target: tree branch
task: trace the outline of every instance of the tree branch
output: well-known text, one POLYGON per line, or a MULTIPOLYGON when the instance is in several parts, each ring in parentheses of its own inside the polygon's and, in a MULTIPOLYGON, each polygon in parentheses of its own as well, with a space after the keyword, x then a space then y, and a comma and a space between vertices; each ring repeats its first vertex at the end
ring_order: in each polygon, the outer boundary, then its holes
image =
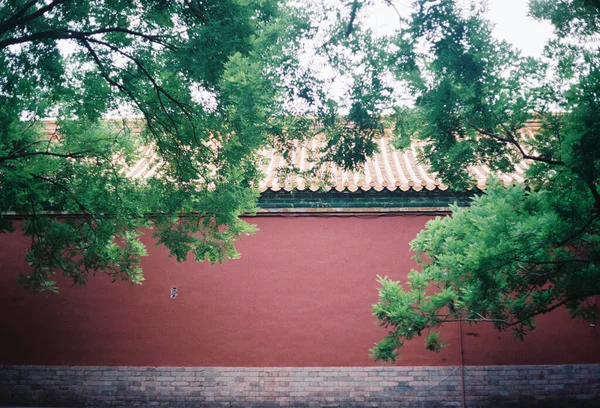
POLYGON ((585 180, 587 186, 588 186, 592 195, 594 199, 594 208, 595 206, 596 211, 600 211, 600 194, 599 194, 595 183, 588 179, 585 180))
POLYGON ((179 107, 186 116, 191 120, 191 114, 188 110, 188 107, 174 97, 156 82, 155 78, 150 73, 138 59, 132 55, 122 50, 111 44, 104 41, 91 38, 87 38, 87 41, 102 45, 134 62, 136 65, 150 81, 157 92, 158 93, 159 101, 165 114, 169 115, 161 99, 160 95, 162 94, 179 107))
POLYGON ((584 233, 591 225, 595 220, 597 220, 600 215, 600 214, 597 214, 592 216, 589 220, 587 220, 581 228, 575 231, 569 236, 559 243, 558 244, 557 246, 561 246, 566 245, 573 239, 579 235, 584 233))
POLYGON ((85 157, 85 153, 86 154, 94 151, 92 150, 88 150, 79 152, 71 153, 65 153, 65 154, 46 151, 25 152, 21 154, 16 154, 0 157, 0 162, 11 160, 15 160, 38 155, 58 157, 65 158, 80 158, 85 157))
POLYGON ((93 213, 94 212, 89 211, 87 207, 81 203, 71 189, 56 181, 46 177, 33 173, 31 173, 31 176, 41 181, 44 181, 53 185, 60 189, 64 192, 69 194, 73 200, 84 214, 96 220, 96 218, 93 213))
POLYGON ((352 6, 350 18, 345 35, 346 38, 349 37, 352 32, 353 28, 353 25, 360 5, 359 4, 358 0, 354 0, 352 4, 352 6))
POLYGON ((18 44, 48 39, 78 39, 85 38, 91 41, 91 36, 116 32, 123 33, 142 38, 152 43, 158 44, 164 47, 172 50, 177 48, 175 46, 167 42, 160 36, 146 34, 136 31, 118 27, 112 27, 110 28, 104 28, 85 32, 72 30, 64 28, 39 32, 15 38, 10 38, 0 41, 0 50, 8 46, 18 44))
POLYGON ((552 165, 557 165, 564 166, 566 162, 555 160, 540 156, 533 156, 527 153, 518 141, 514 137, 510 131, 501 122, 501 125, 508 134, 510 138, 503 137, 499 135, 474 126, 469 123, 469 126, 476 131, 481 134, 492 138, 496 140, 511 144, 517 148, 523 159, 537 161, 546 163, 552 165))
POLYGON ((463 319, 451 319, 443 320, 440 324, 444 323, 453 322, 464 322, 462 321, 476 323, 482 322, 487 323, 500 323, 506 326, 507 327, 511 325, 508 321, 501 319, 489 319, 485 318, 475 319, 465 318, 463 319))
POLYGON ((393 8, 399 19, 399 22, 402 23, 403 21, 403 19, 398 9, 392 1, 393 0, 385 0, 385 3, 389 6, 393 8))
POLYGON ((0 24, 0 35, 1 35, 10 30, 21 25, 24 25, 33 20, 41 16, 47 12, 50 11, 59 5, 67 1, 68 0, 55 0, 43 7, 30 14, 26 15, 22 17, 26 11, 32 7, 38 0, 33 0, 23 6, 23 8, 19 10, 8 19, 1 23, 0 24))
POLYGON ((530 260, 515 259, 515 263, 516 262, 535 265, 562 265, 570 263, 592 263, 594 262, 590 260, 580 259, 570 259, 546 261, 530 260))
POLYGON ((16 21, 28 11, 33 5, 37 3, 38 0, 32 0, 25 4, 11 16, 5 20, 0 23, 0 35, 6 31, 5 27, 9 27, 12 23, 16 21))
MULTIPOLYGON (((526 317, 516 321, 509 321, 502 319, 491 319, 483 317, 481 314, 477 314, 482 317, 479 319, 471 319, 467 318, 461 319, 444 319, 439 321, 438 324, 439 325, 450 322, 459 322, 463 321, 472 322, 479 323, 477 322, 490 323, 499 323, 503 324, 506 328, 518 325, 522 323, 527 320, 539 315, 548 313, 572 301, 586 298, 600 294, 600 293, 590 293, 588 294, 575 296, 563 299, 563 300, 555 304, 544 309, 535 310, 535 311, 526 317)), ((445 317, 443 316, 436 316, 439 317, 445 317)))
POLYGON ((149 130, 157 139, 157 146, 162 155, 165 156, 163 148, 163 143, 159 134, 155 128, 154 129, 153 121, 155 121, 166 130, 169 125, 164 124, 142 106, 133 93, 124 86, 111 78, 106 71, 104 64, 97 53, 91 46, 87 38, 78 39, 89 52, 98 68, 101 76, 111 85, 126 95, 131 100, 144 116, 149 130))

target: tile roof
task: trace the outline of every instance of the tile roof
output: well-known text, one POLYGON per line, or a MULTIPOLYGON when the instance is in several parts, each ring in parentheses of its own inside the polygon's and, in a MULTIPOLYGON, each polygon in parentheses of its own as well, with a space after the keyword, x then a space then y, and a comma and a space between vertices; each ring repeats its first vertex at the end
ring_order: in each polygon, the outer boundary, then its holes
MULTIPOLYGON (((261 169, 265 176, 259 185, 260 191, 307 191, 329 190, 354 192, 358 190, 367 191, 380 191, 384 190, 393 191, 444 191, 449 188, 424 164, 419 162, 418 158, 419 144, 413 143, 408 149, 401 151, 394 148, 388 138, 382 138, 377 141, 380 150, 369 158, 361 169, 354 171, 347 171, 331 163, 325 165, 318 173, 322 175, 321 180, 305 178, 301 175, 296 175, 281 177, 281 173, 290 165, 275 149, 263 151, 264 160, 261 169), (329 179, 331 183, 319 184, 325 178, 329 179)), ((504 173, 494 172, 486 165, 471 166, 467 169, 476 178, 476 187, 481 190, 485 189, 486 184, 492 173, 499 177, 506 185, 524 181, 524 174, 529 165, 523 161, 516 165, 513 173, 504 173)), ((319 148, 314 140, 307 144, 297 147, 291 155, 290 161, 293 166, 302 172, 313 167, 314 163, 310 158, 312 152, 319 148)))
MULTIPOLYGON (((266 149, 261 152, 264 159, 260 165, 264 177, 257 186, 261 192, 294 191, 323 191, 354 192, 358 190, 367 191, 444 191, 449 188, 427 166, 418 161, 419 144, 414 143, 407 149, 401 152, 392 146, 388 137, 377 140, 379 151, 369 158, 361 168, 355 171, 344 170, 332 163, 321 165, 315 173, 317 177, 307 177, 302 175, 315 167, 314 153, 320 147, 317 139, 295 147, 287 161, 276 149, 266 149), (285 174, 292 168, 300 171, 285 174)), ((512 173, 493 172, 487 165, 470 166, 467 170, 476 178, 476 188, 483 191, 492 172, 507 185, 524 181, 524 174, 528 166, 526 160, 516 165, 512 173)), ((134 178, 150 178, 155 174, 159 165, 154 161, 157 155, 153 148, 147 148, 142 154, 142 158, 127 171, 127 175, 134 178)), ((530 122, 521 133, 526 137, 531 137, 538 124, 530 122)), ((56 124, 48 120, 45 124, 48 136, 56 135, 56 124)))

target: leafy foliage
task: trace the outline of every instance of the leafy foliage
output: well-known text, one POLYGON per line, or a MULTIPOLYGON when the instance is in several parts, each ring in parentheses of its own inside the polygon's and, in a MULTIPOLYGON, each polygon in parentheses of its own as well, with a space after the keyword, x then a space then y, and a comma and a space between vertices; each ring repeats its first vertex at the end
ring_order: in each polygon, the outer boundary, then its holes
POLYGON ((467 169, 470 165, 486 165, 496 171, 511 171, 518 162, 525 160, 529 166, 524 184, 505 186, 499 181, 491 182, 483 196, 474 199, 469 209, 453 207, 451 217, 432 220, 411 244, 421 271, 412 270, 405 285, 381 277, 380 301, 372 308, 381 325, 390 329, 389 334, 371 350, 374 359, 394 361, 404 342, 427 331, 426 349, 437 351, 442 348, 442 341, 435 329, 446 323, 460 321, 492 324, 499 330, 511 329, 519 339, 535 326, 534 317, 565 305, 573 316, 595 321, 598 310, 585 299, 600 293, 599 246, 600 197, 598 191, 600 157, 598 128, 600 79, 598 44, 589 38, 598 33, 597 22, 600 11, 597 2, 572 0, 558 1, 534 0, 530 5, 533 16, 552 20, 561 36, 548 44, 542 59, 525 58, 509 45, 493 38, 482 7, 476 1, 467 9, 452 0, 414 1, 415 11, 404 29, 398 32, 394 67, 399 78, 409 83, 416 102, 414 107, 397 111, 398 146, 406 145, 406 140, 421 139, 426 144, 421 158, 455 189, 472 187, 474 181, 467 169))
POLYGON ((22 285, 41 290, 58 290, 51 276, 59 269, 76 284, 85 284, 88 274, 100 270, 118 279, 139 283, 143 278, 139 260, 147 251, 139 239, 141 228, 155 226, 153 234, 181 261, 191 252, 199 260, 218 262, 236 255, 232 240, 254 229, 237 218, 241 213, 253 211, 256 193, 250 188, 256 174, 253 153, 267 137, 264 124, 273 112, 278 99, 277 81, 271 82, 267 63, 258 63, 283 46, 263 38, 270 31, 278 29, 284 42, 287 34, 278 24, 278 2, 214 1, 48 1, 6 1, 0 7, 0 167, 0 208, 3 230, 12 229, 7 214, 27 215, 23 230, 32 240, 27 256, 32 273, 21 278, 22 285), (133 179, 126 174, 143 154, 156 175, 148 179, 133 179), (216 99, 213 108, 198 101, 199 92, 216 99), (56 116, 57 130, 51 130, 40 118, 56 116), (141 119, 124 121, 106 119, 135 115, 141 119))
POLYGON ((309 41, 323 41, 322 55, 335 47, 345 49, 363 39, 358 28, 344 36, 346 26, 336 23, 321 29, 310 6, 283 5, 277 0, 132 0, 120 1, 11 0, 0 2, 0 229, 5 232, 13 230, 11 213, 26 217, 23 232, 32 240, 27 256, 32 272, 20 279, 23 286, 41 290, 58 290, 52 277, 58 270, 82 286, 91 272, 104 271, 115 279, 139 283, 143 278, 139 260, 147 251, 139 239, 144 228, 152 228, 152 234, 180 262, 192 254, 195 259, 216 262, 237 257, 233 240, 255 230, 238 216, 255 211, 258 151, 269 143, 279 148, 287 158, 295 143, 320 133, 327 134, 332 160, 346 167, 358 166, 376 147, 370 140, 375 133, 382 108, 362 101, 361 87, 356 87, 352 117, 361 122, 353 128, 339 118, 339 107, 320 89, 324 81, 298 58, 309 41), (146 159, 152 177, 136 178, 128 175, 136 161, 146 159), (41 118, 56 117, 56 131, 41 118), (350 139, 354 148, 346 149, 350 139))

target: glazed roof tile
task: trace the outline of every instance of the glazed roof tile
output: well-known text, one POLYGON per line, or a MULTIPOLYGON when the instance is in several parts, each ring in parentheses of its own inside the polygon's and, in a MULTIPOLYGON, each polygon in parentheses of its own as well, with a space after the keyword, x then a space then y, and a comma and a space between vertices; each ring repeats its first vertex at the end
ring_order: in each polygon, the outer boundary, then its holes
MULTIPOLYGON (((416 142, 406 149, 401 151, 393 147, 388 136, 377 140, 378 151, 357 170, 345 170, 332 163, 316 164, 314 159, 318 154, 321 143, 315 139, 302 144, 297 144, 287 159, 274 149, 265 149, 261 152, 263 157, 259 166, 264 176, 257 186, 261 192, 294 191, 345 191, 354 192, 358 190, 367 191, 444 191, 449 188, 426 165, 418 161, 418 152, 423 146, 416 142)), ((490 176, 495 175, 506 185, 524 181, 524 174, 529 165, 525 160, 516 165, 512 173, 493 172, 487 165, 469 166, 468 171, 475 177, 477 189, 484 190, 490 176)), ((150 178, 157 172, 156 153, 153 148, 148 148, 141 154, 142 158, 127 171, 128 176, 134 178, 150 178)), ((47 135, 56 137, 56 125, 52 122, 46 122, 47 135)), ((525 137, 531 137, 536 124, 528 124, 521 133, 525 137)))
MULTIPOLYGON (((427 165, 420 162, 418 158, 421 145, 414 143, 402 152, 394 148, 389 139, 384 137, 377 141, 379 151, 369 158, 362 167, 354 171, 344 170, 332 163, 321 164, 315 173, 321 177, 303 177, 303 171, 314 169, 315 163, 309 159, 316 146, 314 141, 301 145, 296 145, 289 162, 275 149, 264 150, 262 153, 265 158, 261 167, 264 177, 258 186, 261 192, 272 191, 305 191, 330 190, 354 192, 358 190, 367 191, 397 190, 406 191, 446 191, 448 187, 427 165), (301 171, 291 176, 285 176, 293 167, 301 171)), ((524 181, 524 173, 529 165, 524 161, 517 164, 513 172, 509 173, 494 172, 487 165, 469 166, 468 171, 475 177, 477 189, 483 190, 492 175, 496 176, 506 185, 524 181)))

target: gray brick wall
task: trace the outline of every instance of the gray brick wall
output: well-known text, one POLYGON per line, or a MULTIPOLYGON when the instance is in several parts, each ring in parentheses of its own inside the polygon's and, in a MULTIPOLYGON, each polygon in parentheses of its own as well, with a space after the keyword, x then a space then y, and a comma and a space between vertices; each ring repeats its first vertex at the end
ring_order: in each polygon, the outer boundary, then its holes
MULTIPOLYGON (((462 407, 462 369, 458 367, 412 367, 274 368, 193 368, 142 367, 0 366, 0 406, 121 407, 364 407, 462 407)), ((558 366, 470 366, 464 368, 466 407, 600 407, 600 365, 562 365, 558 366)))

